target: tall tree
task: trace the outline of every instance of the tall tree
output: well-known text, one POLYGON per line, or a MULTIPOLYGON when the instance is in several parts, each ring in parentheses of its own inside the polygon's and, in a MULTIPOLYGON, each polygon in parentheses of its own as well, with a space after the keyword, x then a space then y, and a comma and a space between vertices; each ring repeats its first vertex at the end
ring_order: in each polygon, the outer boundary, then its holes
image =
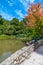
POLYGON ((40 2, 36 4, 31 4, 29 9, 28 10, 28 15, 26 16, 27 22, 27 26, 32 28, 33 27, 34 28, 36 37, 39 37, 43 35, 41 34, 43 29, 42 30, 43 24, 43 6, 39 6, 42 4, 40 2))
POLYGON ((29 9, 28 10, 26 18, 27 18, 27 25, 31 27, 34 26, 35 22, 37 21, 38 23, 38 20, 43 20, 43 5, 41 8, 40 4, 41 6, 41 3, 36 3, 38 4, 31 4, 29 9))

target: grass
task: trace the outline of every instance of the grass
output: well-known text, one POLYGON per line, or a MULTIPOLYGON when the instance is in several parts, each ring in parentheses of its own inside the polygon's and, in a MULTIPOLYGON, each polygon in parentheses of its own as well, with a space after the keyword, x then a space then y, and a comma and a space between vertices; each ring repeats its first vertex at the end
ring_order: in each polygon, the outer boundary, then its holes
POLYGON ((21 40, 13 39, 0 39, 0 55, 4 53, 4 52, 8 52, 11 51, 13 53, 18 50, 22 48, 24 45, 24 44, 21 40))
POLYGON ((11 35, 10 36, 6 35, 0 35, 0 39, 2 40, 5 39, 3 40, 8 39, 15 39, 15 36, 11 35))
POLYGON ((30 36, 28 37, 18 37, 15 39, 20 40, 22 41, 25 42, 32 40, 32 37, 30 36))

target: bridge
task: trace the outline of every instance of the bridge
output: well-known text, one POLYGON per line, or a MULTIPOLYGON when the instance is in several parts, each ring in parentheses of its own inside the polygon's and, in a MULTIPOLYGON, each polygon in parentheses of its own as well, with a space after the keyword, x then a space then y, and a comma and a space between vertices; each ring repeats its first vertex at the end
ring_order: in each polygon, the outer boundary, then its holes
POLYGON ((24 47, 16 52, 6 59, 1 63, 0 64, 0 65, 43 65, 43 39, 40 39, 42 40, 38 40, 37 42, 30 41, 32 42, 28 42, 27 46, 24 47), (35 63, 36 63, 37 64, 35 64, 35 63))

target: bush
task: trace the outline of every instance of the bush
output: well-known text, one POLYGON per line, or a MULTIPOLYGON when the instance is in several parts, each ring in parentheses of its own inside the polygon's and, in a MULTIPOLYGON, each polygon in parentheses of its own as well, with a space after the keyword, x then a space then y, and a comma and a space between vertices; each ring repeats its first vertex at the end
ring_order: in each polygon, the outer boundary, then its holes
POLYGON ((14 36, 10 35, 12 36, 4 35, 0 35, 0 39, 15 39, 15 36, 14 36))

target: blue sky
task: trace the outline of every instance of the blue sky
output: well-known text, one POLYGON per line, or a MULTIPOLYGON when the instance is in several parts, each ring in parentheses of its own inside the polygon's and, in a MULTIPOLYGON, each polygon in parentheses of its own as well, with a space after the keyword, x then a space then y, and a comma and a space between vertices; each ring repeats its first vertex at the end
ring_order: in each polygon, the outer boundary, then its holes
POLYGON ((8 20, 10 20, 15 17, 19 19, 20 21, 25 15, 26 17, 28 6, 29 8, 29 4, 33 3, 42 2, 43 5, 43 0, 0 0, 0 13, 2 16, 4 18, 8 20))

